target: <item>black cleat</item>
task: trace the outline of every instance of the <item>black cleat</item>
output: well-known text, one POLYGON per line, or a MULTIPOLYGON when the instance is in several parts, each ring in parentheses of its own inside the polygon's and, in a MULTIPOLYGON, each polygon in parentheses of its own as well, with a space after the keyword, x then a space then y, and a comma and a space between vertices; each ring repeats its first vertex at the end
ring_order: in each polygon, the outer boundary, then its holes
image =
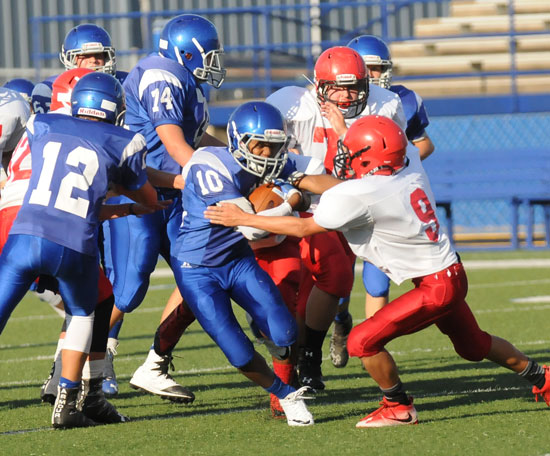
POLYGON ((131 421, 129 418, 119 413, 115 407, 106 400, 102 387, 103 379, 101 378, 95 378, 97 379, 86 380, 82 383, 84 399, 82 410, 85 416, 100 424, 111 424, 131 421))
POLYGON ((78 427, 85 427, 94 426, 98 424, 84 415, 81 408, 80 394, 81 389, 80 387, 72 388, 67 388, 59 386, 56 400, 53 408, 52 421, 52 426, 56 429, 68 429, 78 427))
POLYGON ((299 347, 297 367, 298 377, 299 383, 303 386, 307 386, 315 390, 324 390, 325 386, 323 379, 321 370, 322 356, 321 350, 314 350, 307 347, 299 347))

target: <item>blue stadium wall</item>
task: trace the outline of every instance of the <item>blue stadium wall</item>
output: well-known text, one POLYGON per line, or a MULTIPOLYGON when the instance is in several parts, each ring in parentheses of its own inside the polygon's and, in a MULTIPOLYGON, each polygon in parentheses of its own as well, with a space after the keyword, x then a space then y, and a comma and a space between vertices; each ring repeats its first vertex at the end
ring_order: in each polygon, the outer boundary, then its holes
MULTIPOLYGON (((136 15, 131 18, 121 17, 128 13, 155 12, 187 11, 236 8, 305 5, 301 0, 63 0, 52 1, 32 0, 1 0, 0 5, 0 84, 13 77, 25 77, 36 81, 62 70, 57 55, 66 32, 73 26, 85 22, 93 22, 106 28, 110 33, 117 49, 119 69, 130 69, 145 50, 152 47, 155 24, 167 17, 148 16, 152 23, 136 15), (36 20, 43 16, 57 17, 44 23, 36 20)), ((460 154, 464 146, 480 152, 497 149, 512 153, 515 148, 531 144, 536 147, 546 147, 550 152, 550 96, 531 95, 514 98, 487 97, 425 100, 431 119, 429 133, 436 145, 436 151, 426 164, 448 154, 460 154)), ((454 217, 457 233, 483 232, 509 232, 509 206, 498 201, 472 201, 455 204, 454 217)), ((387 21, 385 29, 380 22, 371 22, 367 32, 395 38, 410 37, 413 33, 413 20, 420 17, 444 16, 448 11, 448 0, 409 3, 387 21)), ((346 34, 380 15, 384 1, 373 1, 371 6, 360 9, 334 10, 319 19, 323 27, 321 39, 338 41, 346 34)), ((221 14, 206 15, 220 29, 225 47, 245 46, 233 61, 250 61, 254 56, 246 47, 254 44, 255 37, 251 32, 251 16, 246 14, 229 17, 221 14)), ((271 33, 283 42, 298 43, 303 39, 303 21, 310 12, 306 9, 286 10, 281 21, 272 23, 271 33)), ((223 125, 232 108, 212 109, 214 124, 223 125)), ((347 2, 318 0, 310 3, 342 5, 347 2)), ((536 216, 537 230, 541 232, 542 214, 537 209, 536 216)), ((290 49, 298 58, 303 52, 302 48, 290 49)), ((520 226, 525 220, 525 212, 520 212, 520 226)))
MULTIPOLYGON (((531 149, 544 150, 546 154, 546 162, 534 163, 534 167, 550 168, 550 112, 534 113, 498 114, 433 117, 427 130, 436 147, 434 154, 425 160, 425 167, 429 175, 439 160, 444 160, 446 156, 452 155, 459 158, 464 151, 492 155, 516 158, 518 162, 523 159, 518 150, 531 149)), ((510 234, 511 207, 506 201, 492 200, 469 200, 459 202, 453 205, 453 215, 455 234, 485 233, 490 234, 510 234)), ((535 210, 535 228, 540 237, 543 232, 543 212, 538 206, 535 210)), ((530 182, 518 173, 513 182, 515 188, 529 190, 530 182)), ((526 208, 521 207, 519 216, 520 234, 525 232, 526 208)), ((443 221, 443 213, 439 212, 439 218, 443 221)), ((467 162, 463 166, 467 168, 467 162)))

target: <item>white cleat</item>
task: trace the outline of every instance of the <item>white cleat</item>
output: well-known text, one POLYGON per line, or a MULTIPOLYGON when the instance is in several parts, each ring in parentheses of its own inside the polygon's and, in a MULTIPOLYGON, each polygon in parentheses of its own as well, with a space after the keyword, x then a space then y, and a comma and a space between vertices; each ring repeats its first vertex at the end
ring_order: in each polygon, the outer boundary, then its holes
POLYGON ((312 389, 309 387, 305 386, 288 395, 283 399, 279 400, 280 404, 284 411, 286 416, 288 425, 291 426, 309 426, 314 424, 314 420, 312 415, 307 408, 304 399, 314 399, 304 395, 312 389))
POLYGON ((139 389, 149 393, 174 402, 181 403, 192 403, 195 398, 194 394, 188 389, 178 384, 168 372, 172 358, 171 356, 158 356, 153 349, 151 349, 146 360, 134 373, 130 381, 130 386, 135 389, 139 389))

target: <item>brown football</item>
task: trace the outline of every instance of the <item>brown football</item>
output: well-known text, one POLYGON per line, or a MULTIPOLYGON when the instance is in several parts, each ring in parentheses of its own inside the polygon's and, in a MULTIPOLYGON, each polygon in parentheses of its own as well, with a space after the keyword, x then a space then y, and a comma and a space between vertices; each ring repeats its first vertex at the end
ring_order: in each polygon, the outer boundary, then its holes
POLYGON ((283 198, 276 192, 273 190, 280 190, 279 187, 272 183, 268 183, 260 186, 255 189, 248 197, 249 201, 251 202, 256 213, 260 212, 264 210, 273 208, 278 206, 284 202, 283 198))

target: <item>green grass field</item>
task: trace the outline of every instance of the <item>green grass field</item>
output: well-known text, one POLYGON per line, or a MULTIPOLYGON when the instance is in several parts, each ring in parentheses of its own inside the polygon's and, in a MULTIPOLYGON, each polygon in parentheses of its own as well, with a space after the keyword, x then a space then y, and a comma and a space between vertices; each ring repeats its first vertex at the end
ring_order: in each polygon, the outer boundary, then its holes
MULTIPOLYGON (((49 454, 132 455, 175 454, 204 455, 327 455, 350 454, 541 455, 550 454, 550 409, 543 403, 535 403, 528 384, 513 374, 489 362, 469 363, 455 354, 448 340, 433 327, 393 341, 388 347, 397 360, 403 381, 414 398, 420 421, 418 426, 364 430, 354 429, 355 422, 378 406, 380 392, 354 358, 345 369, 335 369, 327 358, 322 366, 328 389, 308 403, 317 423, 310 428, 289 428, 284 421, 270 418, 268 393, 250 383, 230 366, 220 351, 195 322, 183 337, 175 354, 175 379, 195 391, 196 399, 192 405, 178 405, 132 390, 127 383, 131 374, 143 362, 169 291, 169 279, 154 280, 145 301, 139 309, 127 317, 121 333, 121 343, 115 363, 122 392, 112 401, 133 422, 94 428, 56 431, 49 428, 51 406, 39 403, 39 389, 49 371, 61 321, 49 306, 29 295, 16 309, 0 340, 0 454, 35 455, 49 454)), ((483 329, 510 340, 531 357, 544 363, 550 362, 550 333, 550 267, 474 269, 468 269, 470 288, 468 300, 483 329)), ((550 259, 549 251, 530 252, 463 254, 466 263, 477 260, 550 259)), ((356 324, 361 320, 363 301, 362 286, 357 280, 352 299, 352 311, 356 324)), ((410 287, 406 284, 400 287, 392 286, 392 296, 397 296, 410 287)), ((324 352, 328 356, 328 337, 324 352)))

